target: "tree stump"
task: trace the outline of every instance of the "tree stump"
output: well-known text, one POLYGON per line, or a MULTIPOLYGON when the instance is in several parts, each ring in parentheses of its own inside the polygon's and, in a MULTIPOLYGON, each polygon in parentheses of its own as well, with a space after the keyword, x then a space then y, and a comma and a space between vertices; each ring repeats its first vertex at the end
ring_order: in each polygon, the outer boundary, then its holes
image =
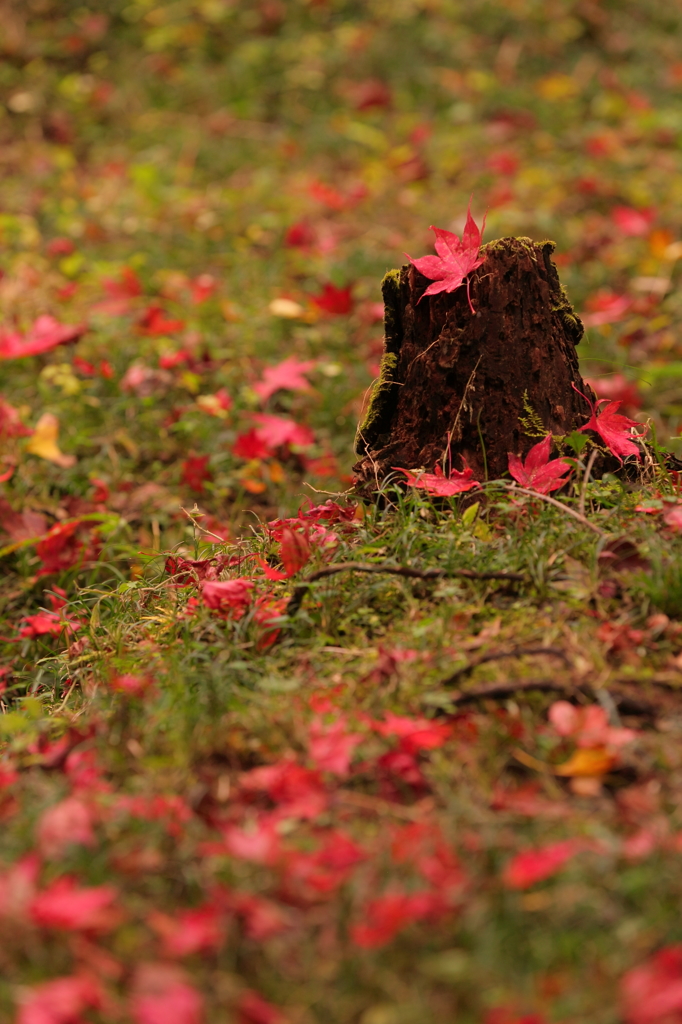
POLYGON ((385 311, 385 338, 381 374, 372 391, 366 415, 357 430, 356 451, 360 458, 354 467, 356 490, 371 496, 394 467, 413 469, 423 467, 430 471, 446 455, 445 466, 461 471, 464 458, 478 480, 499 478, 508 471, 508 451, 524 457, 542 434, 566 435, 587 422, 588 406, 572 386, 595 398, 579 373, 576 349, 584 327, 570 304, 551 258, 554 242, 533 243, 529 238, 504 238, 482 246, 485 262, 470 275, 469 288, 473 314, 465 285, 453 292, 421 298, 430 283, 412 264, 389 272, 382 283, 385 311))

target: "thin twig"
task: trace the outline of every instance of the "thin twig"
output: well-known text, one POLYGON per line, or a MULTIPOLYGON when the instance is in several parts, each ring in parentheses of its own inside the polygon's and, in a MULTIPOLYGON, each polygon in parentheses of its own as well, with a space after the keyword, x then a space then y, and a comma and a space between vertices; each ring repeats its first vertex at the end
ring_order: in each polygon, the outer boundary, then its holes
POLYGON ((465 406, 470 388, 472 387, 479 366, 482 358, 482 353, 478 359, 469 377, 452 427, 448 434, 447 441, 447 445, 443 454, 442 463, 443 472, 445 472, 446 458, 450 462, 448 475, 451 475, 452 466, 451 461, 451 447, 453 436, 458 424, 460 415, 465 406))
POLYGON ((536 647, 519 647, 495 652, 491 652, 471 661, 468 665, 462 667, 441 682, 442 687, 454 684, 457 680, 471 672, 483 664, 507 658, 518 658, 528 656, 536 656, 545 655, 560 658, 565 664, 570 665, 570 660, 564 651, 559 648, 548 646, 540 646, 536 647))
MULTIPOLYGON (((460 706, 480 700, 506 698, 518 693, 530 691, 562 694, 567 697, 587 696, 598 699, 597 687, 585 681, 574 683, 557 679, 544 679, 509 681, 484 685, 467 690, 453 692, 448 701, 448 705, 460 706)), ((639 699, 617 688, 612 688, 609 696, 616 708, 620 706, 627 709, 629 713, 649 715, 658 710, 655 700, 639 699)))
POLYGON ((514 485, 508 484, 504 481, 495 481, 495 486, 501 486, 513 493, 518 493, 541 500, 554 506, 560 509, 568 515, 597 534, 602 537, 608 536, 607 532, 591 522, 587 517, 554 498, 548 495, 514 485))
POLYGON ((587 464, 582 484, 579 502, 579 511, 584 517, 585 511, 587 489, 592 470, 599 453, 598 449, 594 448, 591 453, 587 464))
POLYGON ((298 584, 294 590, 286 608, 286 615, 293 615, 299 608, 311 583, 344 571, 350 571, 373 574, 386 574, 416 579, 429 580, 460 578, 476 580, 491 580, 524 581, 524 576, 519 573, 498 571, 482 572, 465 569, 454 570, 432 569, 423 570, 405 566, 388 566, 381 564, 354 562, 340 562, 325 567, 312 573, 298 584))

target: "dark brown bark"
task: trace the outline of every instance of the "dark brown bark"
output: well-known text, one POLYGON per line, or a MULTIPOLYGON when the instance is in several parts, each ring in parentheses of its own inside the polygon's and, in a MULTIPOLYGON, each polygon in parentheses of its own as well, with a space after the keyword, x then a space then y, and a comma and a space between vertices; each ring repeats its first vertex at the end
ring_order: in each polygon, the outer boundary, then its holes
POLYGON ((485 262, 470 277, 471 313, 465 285, 454 292, 421 298, 430 282, 411 265, 388 274, 382 283, 385 306, 385 350, 380 381, 375 385, 367 414, 357 430, 356 488, 362 493, 372 493, 394 467, 433 469, 451 446, 445 465, 461 471, 464 458, 479 480, 499 478, 508 472, 508 451, 524 457, 545 432, 564 436, 585 423, 589 414, 587 404, 571 385, 594 398, 580 376, 576 348, 584 328, 570 305, 551 259, 553 242, 534 243, 528 238, 506 238, 484 245, 485 262))

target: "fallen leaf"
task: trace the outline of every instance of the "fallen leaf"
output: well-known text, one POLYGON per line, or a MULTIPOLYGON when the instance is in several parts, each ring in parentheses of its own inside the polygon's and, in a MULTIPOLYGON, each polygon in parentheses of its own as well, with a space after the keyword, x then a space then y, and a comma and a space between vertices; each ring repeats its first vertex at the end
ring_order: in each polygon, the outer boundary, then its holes
POLYGON ((74 455, 65 455, 58 446, 58 440, 60 424, 58 418, 52 413, 44 413, 37 422, 34 432, 26 444, 26 451, 66 469, 75 465, 77 460, 74 455))

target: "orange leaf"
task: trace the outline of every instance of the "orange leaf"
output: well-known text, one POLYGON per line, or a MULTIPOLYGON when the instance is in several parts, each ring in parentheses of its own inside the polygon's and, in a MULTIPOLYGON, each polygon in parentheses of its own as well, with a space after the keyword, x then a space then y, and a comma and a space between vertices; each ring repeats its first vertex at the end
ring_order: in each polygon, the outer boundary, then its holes
POLYGON ((597 748, 585 748, 577 749, 568 760, 554 768, 555 775, 570 777, 583 776, 599 776, 604 774, 612 768, 616 760, 616 755, 603 747, 597 748))

